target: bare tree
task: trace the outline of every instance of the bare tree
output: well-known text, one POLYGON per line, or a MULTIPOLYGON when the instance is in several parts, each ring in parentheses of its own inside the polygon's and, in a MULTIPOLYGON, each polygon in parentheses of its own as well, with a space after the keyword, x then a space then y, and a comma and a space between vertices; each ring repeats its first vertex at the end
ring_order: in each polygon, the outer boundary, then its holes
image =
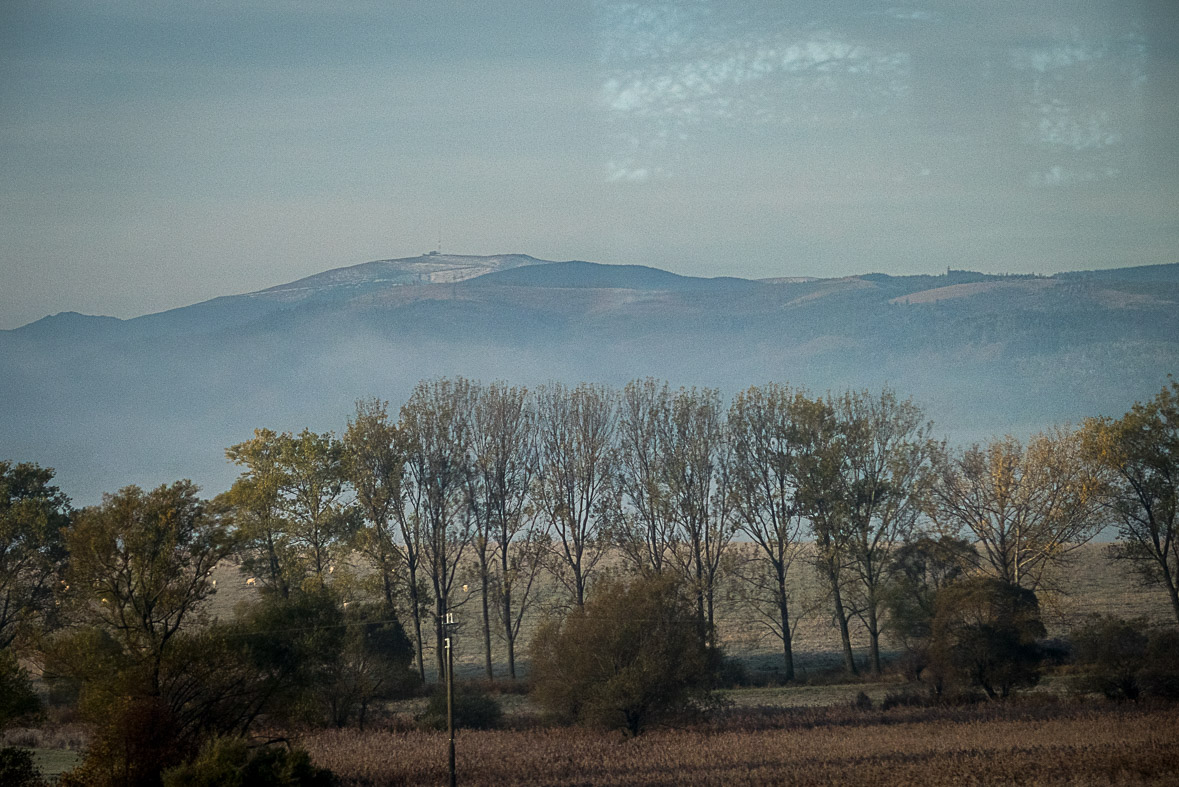
POLYGON ((724 415, 719 392, 713 389, 680 389, 671 399, 663 442, 665 448, 660 466, 666 519, 674 526, 670 553, 687 585, 695 594, 699 616, 711 633, 714 620, 715 596, 724 554, 732 539, 734 530, 728 491, 730 462, 724 415))
POLYGON ((1173 382, 1146 404, 1137 403, 1120 420, 1092 419, 1086 423, 1083 433, 1087 457, 1112 477, 1103 488, 1103 503, 1116 517, 1120 538, 1112 554, 1137 566, 1148 583, 1160 585, 1167 591, 1175 618, 1179 621, 1179 446, 1179 383, 1173 382))
POLYGON ((491 650, 491 603, 497 603, 497 616, 507 648, 509 675, 516 678, 515 647, 523 609, 527 606, 536 574, 534 518, 530 503, 530 490, 537 468, 536 412, 534 403, 524 388, 494 383, 475 390, 471 432, 473 467, 469 478, 471 503, 476 525, 474 543, 480 582, 486 674, 489 679, 493 677, 491 650))
POLYGON ((865 625, 869 638, 870 668, 876 675, 881 671, 879 640, 885 587, 893 570, 892 552, 912 536, 920 513, 920 493, 937 447, 929 436, 932 426, 910 400, 900 401, 893 390, 885 388, 878 397, 866 392, 849 392, 834 400, 835 415, 841 427, 844 458, 837 487, 844 496, 841 526, 846 530, 842 539, 857 587, 857 614, 865 625))
POLYGON ((1018 439, 1008 437, 943 455, 938 461, 934 482, 930 485, 927 508, 934 521, 950 532, 971 532, 981 546, 985 568, 1002 581, 1034 591, 1044 585, 1049 570, 1062 564, 1073 550, 1089 541, 1102 526, 1099 480, 1090 464, 1085 463, 1078 434, 1059 428, 1034 436, 1025 448, 1018 439))
POLYGON ((614 538, 627 562, 639 574, 661 574, 670 553, 674 536, 671 523, 666 515, 665 491, 663 487, 663 459, 666 453, 667 422, 669 418, 671 394, 667 383, 648 378, 629 382, 622 391, 620 406, 618 484, 627 510, 619 515, 614 538))
POLYGON ((845 487, 846 441, 843 425, 838 418, 834 402, 830 397, 826 400, 796 397, 792 409, 797 449, 794 459, 798 486, 795 494, 802 514, 810 521, 815 541, 814 566, 827 585, 835 622, 840 631, 844 669, 850 674, 858 674, 851 645, 848 609, 844 602, 849 558, 848 499, 845 487))
POLYGON ((406 506, 403 516, 407 535, 416 540, 421 558, 420 568, 429 582, 434 602, 435 653, 440 676, 444 663, 444 622, 464 551, 470 545, 472 524, 468 493, 472 384, 463 378, 420 381, 401 410, 401 430, 404 435, 408 459, 406 506))
POLYGON ((800 481, 797 455, 803 444, 797 435, 796 408, 810 404, 804 395, 779 384, 770 384, 763 387, 752 387, 734 397, 729 411, 728 424, 732 454, 729 489, 737 525, 755 547, 751 563, 740 575, 751 587, 753 598, 769 598, 772 614, 765 616, 767 625, 782 643, 784 675, 788 681, 795 677, 792 637, 790 571, 798 554, 805 527, 798 491, 800 481))
POLYGON ((547 521, 553 537, 553 569, 556 577, 568 590, 576 607, 584 606, 587 587, 607 546, 604 526, 612 501, 617 450, 614 444, 617 419, 613 392, 608 388, 583 383, 571 390, 558 383, 544 387, 538 394, 539 420, 539 472, 535 497, 547 521))

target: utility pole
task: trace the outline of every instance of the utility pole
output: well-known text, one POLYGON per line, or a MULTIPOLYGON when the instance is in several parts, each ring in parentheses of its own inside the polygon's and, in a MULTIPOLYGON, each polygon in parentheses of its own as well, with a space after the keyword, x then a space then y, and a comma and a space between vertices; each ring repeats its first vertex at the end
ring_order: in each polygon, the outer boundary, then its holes
POLYGON ((446 633, 444 644, 446 652, 446 686, 447 722, 449 742, 449 787, 456 787, 455 730, 454 726, 453 705, 453 652, 451 630, 455 623, 452 612, 446 611, 444 617, 443 626, 446 633))

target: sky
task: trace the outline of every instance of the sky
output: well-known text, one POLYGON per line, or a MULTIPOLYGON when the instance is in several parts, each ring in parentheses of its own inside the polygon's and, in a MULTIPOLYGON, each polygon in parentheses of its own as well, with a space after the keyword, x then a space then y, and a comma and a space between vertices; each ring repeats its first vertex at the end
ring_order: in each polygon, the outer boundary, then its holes
POLYGON ((918 0, 906 3, 842 0, 637 2, 212 0, 207 2, 6 0, 0 1, 0 330, 62 311, 129 317, 279 284, 331 268, 434 250, 460 254, 526 253, 541 258, 651 265, 684 274, 758 277, 938 273, 948 268, 1040 273, 1179 261, 1179 4, 1171 0, 918 0))

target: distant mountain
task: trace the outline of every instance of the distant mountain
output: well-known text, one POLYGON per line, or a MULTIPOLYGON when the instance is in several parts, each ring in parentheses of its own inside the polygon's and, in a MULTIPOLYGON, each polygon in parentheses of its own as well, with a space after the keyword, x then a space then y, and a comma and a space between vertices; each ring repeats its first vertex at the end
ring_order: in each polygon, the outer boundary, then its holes
POLYGON ((1023 435, 1057 422, 1120 412, 1161 389, 1167 373, 1179 370, 1179 264, 1041 276, 997 276, 955 269, 938 276, 895 276, 879 273, 833 279, 689 277, 646 266, 542 261, 525 255, 467 256, 433 254, 340 268, 252 293, 224 297, 128 320, 64 313, 0 334, 0 395, 8 410, 0 425, 0 458, 29 459, 57 468, 60 482, 83 504, 128 483, 152 485, 190 476, 212 494, 226 487, 236 472, 224 459, 224 447, 248 438, 254 428, 340 430, 358 398, 377 395, 398 407, 418 379, 447 374, 534 384, 549 380, 622 382, 649 374, 679 385, 709 385, 729 393, 773 379, 818 391, 890 385, 921 403, 946 438, 962 443, 1008 432, 1023 435))

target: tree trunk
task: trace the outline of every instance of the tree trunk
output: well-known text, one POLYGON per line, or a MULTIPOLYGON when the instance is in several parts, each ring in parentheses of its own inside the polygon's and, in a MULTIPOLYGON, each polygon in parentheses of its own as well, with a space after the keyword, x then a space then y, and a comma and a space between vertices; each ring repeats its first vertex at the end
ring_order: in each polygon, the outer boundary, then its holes
POLYGON ((409 576, 410 584, 410 592, 411 612, 415 635, 416 660, 421 681, 425 682, 421 611, 421 601, 419 595, 415 568, 411 567, 409 576))
POLYGON ((850 634, 847 616, 842 601, 838 574, 829 564, 827 573, 832 586, 833 603, 837 621, 839 625, 842 643, 844 666, 845 671, 850 675, 858 675, 850 640, 850 634))
POLYGON ((1179 589, 1176 585, 1175 579, 1169 567, 1164 560, 1162 572, 1176 619, 1179 623, 1179 589))
POLYGON ((784 676, 787 681, 792 681, 795 677, 795 672, 792 649, 792 638, 788 606, 788 600, 785 579, 785 574, 779 566, 778 575, 778 605, 780 613, 780 621, 782 634, 784 665, 784 676))
POLYGON ((875 601, 870 593, 868 604, 868 626, 871 670, 872 674, 879 676, 882 670, 881 665, 879 647, 879 632, 877 612, 875 601))
POLYGON ((501 552, 501 568, 503 580, 503 618, 505 637, 507 645, 507 654, 510 679, 516 680, 516 673, 513 622, 511 596, 511 584, 509 580, 507 549, 507 539, 502 539, 503 545, 501 552))
POLYGON ((486 677, 490 682, 494 677, 493 672, 491 642, 488 585, 489 573, 485 553, 480 554, 482 616, 486 677))

